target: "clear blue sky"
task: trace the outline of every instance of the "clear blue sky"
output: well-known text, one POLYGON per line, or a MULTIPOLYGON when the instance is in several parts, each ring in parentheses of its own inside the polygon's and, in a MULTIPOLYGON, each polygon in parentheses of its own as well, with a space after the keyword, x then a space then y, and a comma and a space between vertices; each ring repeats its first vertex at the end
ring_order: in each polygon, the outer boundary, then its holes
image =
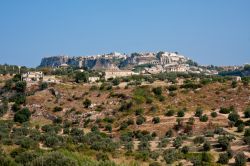
POLYGON ((0 63, 16 64, 20 65, 35 66, 39 65, 41 58, 45 56, 64 54, 75 56, 82 55, 90 55, 115 51, 127 53, 135 52, 156 51, 177 51, 197 61, 201 64, 230 65, 250 62, 250 0, 0 0, 0 63))

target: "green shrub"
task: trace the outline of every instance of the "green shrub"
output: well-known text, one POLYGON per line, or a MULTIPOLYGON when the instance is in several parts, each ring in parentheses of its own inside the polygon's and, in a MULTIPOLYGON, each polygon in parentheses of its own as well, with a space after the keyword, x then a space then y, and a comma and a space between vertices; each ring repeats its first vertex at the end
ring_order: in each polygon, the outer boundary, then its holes
POLYGON ((232 88, 236 88, 238 84, 237 81, 232 81, 231 86, 232 88))
POLYGON ((215 134, 219 134, 220 135, 225 133, 223 128, 221 127, 216 127, 214 131, 215 134))
POLYGON ((0 117, 2 117, 8 110, 8 101, 4 96, 2 100, 2 105, 0 105, 0 117))
POLYGON ((244 130, 245 125, 244 124, 240 124, 239 126, 238 124, 237 131, 238 132, 243 132, 244 130))
POLYGON ((54 106, 53 112, 60 112, 64 109, 62 107, 56 106, 55 108, 54 106))
POLYGON ((172 131, 174 130, 170 129, 166 132, 165 136, 171 138, 169 137, 173 137, 174 132, 172 131))
POLYGON ((111 132, 112 132, 112 125, 110 124, 108 124, 105 126, 105 130, 111 132))
POLYGON ((31 114, 28 108, 23 108, 23 109, 15 113, 14 117, 14 121, 17 122, 22 123, 28 121, 31 115, 31 114))
POLYGON ((246 118, 250 118, 250 107, 248 107, 244 112, 244 117, 246 118))
POLYGON ((179 88, 175 85, 170 85, 167 89, 170 91, 175 91, 179 88))
POLYGON ((47 82, 43 82, 39 84, 39 90, 44 90, 48 88, 48 83, 47 82))
POLYGON ((25 81, 18 81, 15 86, 16 91, 19 92, 25 92, 26 88, 27 85, 25 81))
POLYGON ((45 125, 41 127, 42 131, 43 131, 50 134, 57 134, 61 129, 62 128, 58 125, 52 124, 48 124, 46 125, 45 125))
POLYGON ((145 140, 141 140, 139 143, 138 148, 139 151, 149 151, 150 149, 150 145, 149 141, 145 140))
POLYGON ((112 80, 113 85, 116 86, 120 84, 120 80, 117 78, 116 78, 112 80))
POLYGON ((136 116, 141 115, 145 112, 144 111, 142 108, 137 109, 135 110, 135 114, 136 116))
POLYGON ((140 151, 136 153, 135 158, 137 160, 147 161, 149 158, 149 151, 140 151))
POLYGON ((189 147, 188 146, 184 146, 181 150, 182 153, 187 154, 189 151, 189 147))
POLYGON ((163 155, 164 161, 165 159, 166 164, 171 164, 179 159, 179 154, 177 150, 172 149, 168 149, 164 151, 163 155))
POLYGON ((183 142, 182 138, 178 136, 177 138, 176 136, 176 139, 174 139, 173 145, 177 150, 180 146, 181 148, 181 146, 183 142))
POLYGON ((160 118, 158 117, 154 117, 152 120, 153 123, 155 124, 160 123, 160 118))
POLYGON ((130 125, 134 125, 134 120, 131 118, 130 117, 127 121, 127 124, 130 125))
POLYGON ((152 97, 146 97, 146 102, 147 104, 151 104, 153 101, 152 97))
POLYGON ((11 108, 13 112, 16 112, 20 110, 21 108, 21 106, 19 104, 15 103, 11 106, 13 107, 11 108))
POLYGON ((208 117, 205 113, 205 115, 200 116, 200 118, 199 118, 201 122, 207 122, 208 121, 208 117))
POLYGON ((37 145, 36 144, 31 138, 27 137, 21 137, 21 139, 18 139, 16 142, 17 145, 20 145, 21 148, 30 149, 28 148, 33 148, 37 145))
POLYGON ((10 98, 10 101, 14 102, 19 105, 24 104, 26 101, 26 96, 22 93, 18 93, 16 94, 10 98))
POLYGON ((92 132, 99 132, 99 127, 96 125, 94 125, 91 129, 92 132))
POLYGON ((186 83, 184 83, 184 84, 180 86, 180 88, 189 89, 193 89, 194 90, 202 87, 202 85, 201 84, 197 84, 190 82, 186 83))
POLYGON ((248 145, 250 145, 250 136, 245 136, 243 139, 244 142, 248 145))
POLYGON ((169 110, 166 112, 165 111, 165 116, 173 116, 175 113, 175 111, 171 109, 169 110))
POLYGON ((77 72, 74 77, 75 77, 75 82, 77 83, 88 82, 88 78, 89 76, 87 72, 77 72))
POLYGON ((127 102, 123 101, 125 102, 122 102, 121 107, 120 105, 119 111, 124 112, 130 110, 133 105, 133 103, 131 101, 127 102))
POLYGON ((229 120, 233 122, 235 122, 239 120, 240 118, 240 117, 237 112, 231 112, 228 117, 229 120))
POLYGON ((210 142, 206 141, 203 145, 203 150, 206 151, 210 151, 211 150, 211 146, 210 142))
POLYGON ((132 152, 134 148, 134 146, 133 142, 129 141, 130 142, 125 142, 124 147, 128 152, 132 152))
POLYGON ((211 163, 212 159, 212 155, 206 152, 203 152, 202 155, 202 161, 207 163, 211 163))
POLYGON ((220 136, 219 138, 218 136, 218 141, 219 145, 222 149, 223 151, 227 150, 230 146, 230 141, 228 137, 224 136, 220 136))
POLYGON ((162 87, 155 87, 157 88, 153 88, 152 90, 155 95, 160 96, 162 95, 162 87))
POLYGON ((83 103, 83 104, 85 108, 89 108, 91 104, 92 103, 90 99, 89 100, 88 98, 84 100, 83 103))
POLYGON ((5 81, 4 89, 8 90, 8 91, 12 90, 13 86, 13 82, 10 78, 9 80, 5 81))
POLYGON ((159 152, 153 151, 152 152, 151 151, 149 155, 150 157, 151 158, 156 161, 158 160, 156 159, 158 159, 160 155, 159 152))
POLYGON ((16 166, 17 164, 9 157, 0 155, 0 165, 3 166, 16 166))
POLYGON ((109 158, 107 154, 105 153, 97 153, 96 155, 96 159, 99 161, 105 161, 109 160, 109 158))
POLYGON ((240 119, 238 120, 234 123, 235 128, 236 127, 237 127, 242 124, 247 125, 247 120, 244 124, 244 121, 240 119))
POLYGON ((229 158, 229 159, 233 158, 234 153, 233 152, 231 149, 232 148, 229 148, 226 153, 227 153, 227 154, 229 158))
POLYGON ((62 154, 58 152, 50 152, 52 153, 48 153, 44 156, 41 156, 37 158, 30 163, 30 165, 35 166, 45 166, 43 165, 50 166, 77 166, 77 162, 74 160, 65 156, 62 154))
POLYGON ((234 108, 233 107, 227 108, 221 107, 219 111, 220 113, 224 114, 228 114, 233 111, 234 111, 234 108))
POLYGON ((150 109, 150 111, 154 113, 158 111, 157 107, 156 106, 152 106, 150 109))
POLYGON ((184 117, 185 115, 185 114, 184 110, 180 110, 177 112, 177 116, 180 117, 184 117))
POLYGON ((142 125, 146 120, 146 118, 142 116, 138 116, 136 119, 136 124, 138 125, 142 125))
POLYGON ((203 109, 201 108, 197 108, 195 114, 196 117, 198 117, 202 116, 203 112, 203 109))
POLYGON ((148 89, 140 87, 141 88, 136 88, 133 94, 133 98, 134 100, 137 104, 141 104, 145 102, 146 100, 146 103, 151 104, 153 100, 152 101, 151 95, 148 89))
POLYGON ((247 161, 245 154, 243 152, 239 152, 235 157, 235 166, 245 166, 247 161))
POLYGON ((38 157, 40 156, 35 152, 33 151, 26 151, 24 152, 19 154, 15 156, 15 161, 20 164, 24 165, 28 165, 28 163, 33 161, 34 160, 38 157))
POLYGON ((161 102, 165 101, 165 97, 161 95, 156 97, 159 98, 157 99, 161 102))
POLYGON ((217 112, 212 112, 211 115, 211 117, 216 118, 217 116, 217 112))
POLYGON ((201 144, 205 142, 205 138, 202 136, 198 136, 194 138, 193 142, 196 144, 201 144))
POLYGON ((245 129, 244 136, 246 137, 250 136, 250 128, 246 128, 248 129, 245 129))
POLYGON ((58 137, 56 136, 47 136, 46 138, 45 136, 44 144, 48 147, 54 147, 58 146, 60 141, 58 137))
POLYGON ((123 130, 127 128, 128 126, 127 122, 123 121, 125 122, 122 122, 120 125, 120 130, 123 130))
POLYGON ((194 124, 195 120, 193 117, 190 117, 188 120, 187 124, 192 125, 194 124))
POLYGON ((161 140, 158 144, 158 148, 165 148, 169 142, 169 139, 168 138, 165 138, 161 139, 161 140))

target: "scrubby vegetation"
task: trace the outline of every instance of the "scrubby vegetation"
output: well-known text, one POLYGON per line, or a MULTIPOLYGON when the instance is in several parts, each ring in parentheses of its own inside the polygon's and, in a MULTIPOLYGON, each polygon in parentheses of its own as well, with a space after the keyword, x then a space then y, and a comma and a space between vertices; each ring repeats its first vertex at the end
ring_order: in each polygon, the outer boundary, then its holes
POLYGON ((152 166, 165 165, 219 165, 224 164, 249 165, 250 130, 250 104, 249 100, 250 88, 244 81, 234 84, 231 77, 209 76, 181 73, 164 73, 148 76, 139 75, 123 78, 118 78, 106 80, 102 79, 97 83, 88 83, 88 77, 97 74, 91 71, 77 72, 72 69, 63 71, 49 71, 59 76, 63 83, 55 84, 40 82, 35 85, 31 85, 21 81, 20 75, 13 76, 1 82, 0 123, 0 165, 52 165, 59 166, 64 165, 113 166, 148 165, 152 166))

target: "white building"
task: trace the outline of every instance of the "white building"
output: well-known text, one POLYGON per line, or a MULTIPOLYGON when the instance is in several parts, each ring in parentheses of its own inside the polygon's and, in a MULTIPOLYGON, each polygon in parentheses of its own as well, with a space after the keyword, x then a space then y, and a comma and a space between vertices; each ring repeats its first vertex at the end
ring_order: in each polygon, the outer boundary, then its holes
POLYGON ((187 72, 189 70, 189 66, 184 64, 173 64, 175 65, 170 64, 165 66, 165 70, 171 72, 187 72))
POLYGON ((89 82, 93 83, 100 80, 100 77, 89 77, 88 81, 89 79, 89 82))
POLYGON ((39 71, 40 72, 29 72, 22 74, 22 80, 28 82, 33 82, 42 81, 44 76, 43 72, 39 71))
POLYGON ((163 52, 165 53, 161 54, 159 58, 160 58, 160 63, 163 65, 169 64, 176 63, 180 64, 186 62, 188 59, 182 55, 177 54, 179 53, 175 53, 163 52))
POLYGON ((162 66, 160 65, 156 65, 156 66, 149 68, 144 68, 144 71, 143 69, 142 74, 158 74, 156 73, 164 72, 164 70, 162 66))
POLYGON ((109 78, 124 77, 135 75, 137 73, 132 72, 134 71, 126 70, 106 70, 105 73, 105 80, 109 79, 109 78))
POLYGON ((56 77, 52 75, 53 76, 43 76, 43 81, 42 79, 43 82, 52 83, 59 83, 60 82, 56 77))

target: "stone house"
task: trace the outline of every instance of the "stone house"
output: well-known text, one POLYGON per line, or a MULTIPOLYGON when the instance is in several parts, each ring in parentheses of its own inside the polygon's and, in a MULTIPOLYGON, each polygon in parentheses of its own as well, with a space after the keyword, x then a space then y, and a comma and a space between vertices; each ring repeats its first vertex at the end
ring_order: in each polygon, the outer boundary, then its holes
POLYGON ((22 78, 23 81, 30 82, 35 82, 42 81, 44 76, 43 72, 39 71, 37 72, 29 72, 22 74, 21 78, 22 78))
POLYGON ((190 68, 186 65, 182 65, 179 64, 175 65, 169 65, 165 66, 166 71, 171 72, 187 72, 189 69, 190 68))
POLYGON ((89 79, 89 82, 93 83, 100 80, 100 77, 89 77, 88 81, 89 79))
POLYGON ((54 75, 50 75, 48 76, 44 76, 43 78, 43 82, 52 83, 59 83, 60 82, 54 75))
POLYGON ((134 75, 137 74, 130 70, 106 70, 105 73, 105 80, 108 80, 110 78, 125 77, 134 75))

